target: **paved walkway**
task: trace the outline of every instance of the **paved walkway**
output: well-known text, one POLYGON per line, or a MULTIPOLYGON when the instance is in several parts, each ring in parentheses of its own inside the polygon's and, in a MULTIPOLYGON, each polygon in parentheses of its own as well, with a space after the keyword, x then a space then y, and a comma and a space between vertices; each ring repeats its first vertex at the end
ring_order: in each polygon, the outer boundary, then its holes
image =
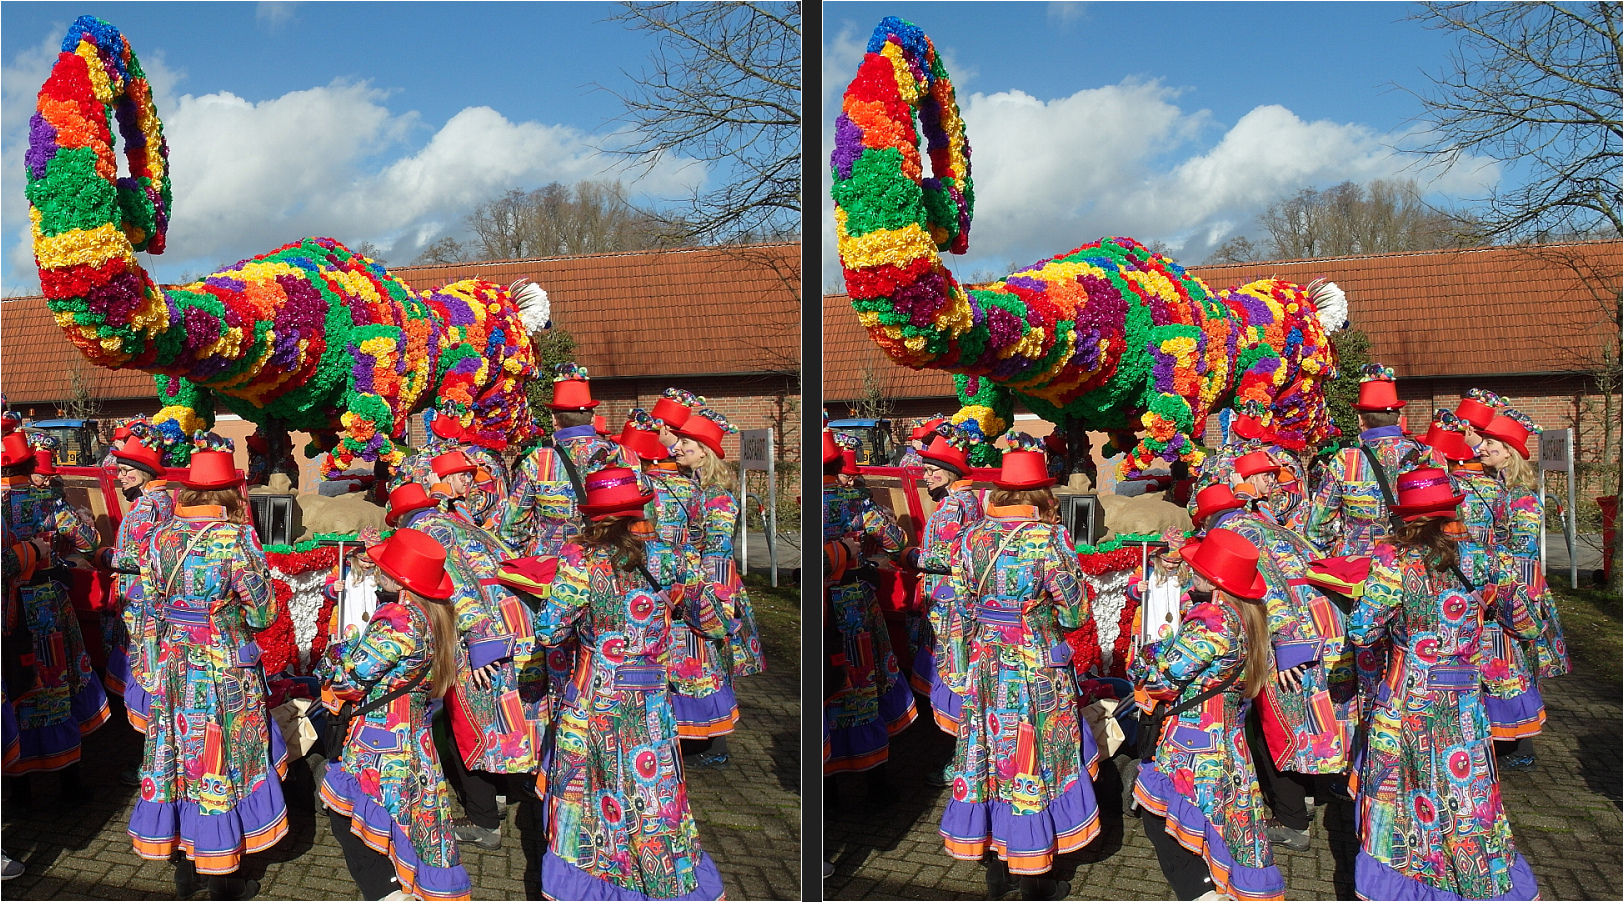
MULTIPOLYGON (((1622 899, 1621 873, 1620 687, 1578 670, 1545 686, 1548 720, 1545 733, 1534 741, 1539 760, 1535 772, 1505 774, 1501 788, 1518 846, 1534 870, 1544 899, 1622 899)), ((978 864, 948 857, 937 832, 948 791, 924 785, 926 766, 946 759, 952 742, 924 716, 893 742, 889 774, 901 797, 890 809, 877 810, 866 804, 862 775, 841 777, 839 804, 826 804, 824 856, 838 867, 835 875, 824 882, 825 899, 984 899, 983 871, 978 864)), ((1102 804, 1102 833, 1086 850, 1058 859, 1055 875, 1071 882, 1073 899, 1173 899, 1140 822, 1111 809, 1125 782, 1130 788, 1134 764, 1120 755, 1102 767, 1096 789, 1102 804)), ((1318 810, 1311 849, 1303 853, 1277 851, 1276 862, 1286 878, 1288 899, 1353 899, 1352 863, 1357 847, 1350 804, 1334 802, 1318 810)))
MULTIPOLYGON (((720 867, 729 899, 794 899, 800 897, 800 781, 799 668, 793 664, 777 666, 770 656, 768 672, 737 683, 742 725, 730 739, 731 761, 721 769, 689 771, 688 792, 704 846, 720 867)), ((77 810, 61 810, 55 803, 55 779, 47 776, 36 790, 36 810, 28 812, 4 806, 4 847, 27 864, 27 873, 4 884, 7 899, 168 899, 174 896, 171 865, 137 857, 126 831, 136 791, 117 782, 116 773, 140 757, 141 743, 116 706, 114 719, 85 741, 85 777, 99 799, 77 810)), ((313 804, 313 786, 305 762, 295 762, 284 785, 290 808, 290 835, 271 851, 248 858, 243 874, 262 880, 261 899, 345 900, 359 898, 324 812, 318 817, 313 804)), ((475 899, 537 899, 537 868, 543 848, 531 830, 516 832, 518 824, 533 824, 530 804, 509 805, 502 851, 486 853, 464 845, 462 859, 472 878, 475 899)))

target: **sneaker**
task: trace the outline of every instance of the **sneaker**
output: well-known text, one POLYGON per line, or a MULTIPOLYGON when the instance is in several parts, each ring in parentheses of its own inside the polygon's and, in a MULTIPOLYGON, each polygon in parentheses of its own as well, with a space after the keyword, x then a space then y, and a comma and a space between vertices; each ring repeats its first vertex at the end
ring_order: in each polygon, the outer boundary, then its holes
POLYGON ((1308 850, 1310 843, 1310 830, 1296 830, 1280 825, 1268 825, 1266 829, 1266 835, 1272 844, 1283 846, 1292 851, 1302 852, 1308 850))
POLYGON ((1224 894, 1214 889, 1195 898, 1200 902, 1204 900, 1221 900, 1221 902, 1229 902, 1233 897, 1224 894))
POLYGON ((420 898, 403 890, 398 889, 383 897, 384 902, 411 902, 420 898))
POLYGON ((1501 758, 1499 762, 1499 769, 1518 772, 1532 772, 1535 768, 1535 755, 1518 755, 1501 758))
POLYGON ((687 759, 687 766, 694 768, 713 768, 725 765, 731 757, 726 753, 716 753, 708 751, 693 755, 687 759))
POLYGON ((822 862, 822 878, 827 879, 835 874, 836 870, 834 865, 827 861, 822 862))
POLYGON ((12 858, 7 854, 0 852, 0 880, 8 880, 21 875, 25 872, 25 868, 21 861, 12 858))
POLYGON ((934 770, 928 771, 924 779, 925 784, 934 788, 944 788, 952 785, 954 777, 951 761, 939 771, 934 770))
POLYGON ((501 849, 501 827, 491 828, 485 828, 475 825, 463 818, 459 818, 453 825, 453 833, 458 842, 471 844, 488 851, 495 851, 501 849))
POLYGON ((140 765, 134 765, 118 773, 117 778, 119 782, 127 786, 136 787, 141 786, 140 765))

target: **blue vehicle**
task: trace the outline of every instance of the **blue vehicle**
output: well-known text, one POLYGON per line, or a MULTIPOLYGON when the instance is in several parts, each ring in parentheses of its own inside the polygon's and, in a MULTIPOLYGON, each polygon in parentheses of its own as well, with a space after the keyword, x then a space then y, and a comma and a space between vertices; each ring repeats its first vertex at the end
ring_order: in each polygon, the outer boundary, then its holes
POLYGON ((860 443, 857 453, 858 464, 866 466, 888 466, 894 464, 894 459, 901 447, 892 448, 891 421, 887 419, 859 418, 829 420, 828 426, 833 433, 855 437, 860 443))
POLYGON ((37 421, 26 425, 25 430, 49 434, 57 440, 58 445, 55 457, 58 465, 73 466, 96 466, 108 450, 98 435, 98 421, 87 419, 53 419, 37 421))

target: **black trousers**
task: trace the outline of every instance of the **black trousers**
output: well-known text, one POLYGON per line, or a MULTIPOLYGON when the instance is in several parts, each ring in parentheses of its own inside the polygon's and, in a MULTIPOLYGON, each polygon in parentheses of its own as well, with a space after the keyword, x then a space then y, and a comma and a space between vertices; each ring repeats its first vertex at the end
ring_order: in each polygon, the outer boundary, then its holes
POLYGON ((1315 794, 1317 775, 1277 770, 1265 742, 1260 742, 1253 745, 1253 755, 1259 779, 1260 787, 1275 816, 1284 827, 1299 831, 1307 830, 1312 822, 1306 802, 1306 795, 1315 794))
POLYGON ((361 838, 352 832, 350 818, 328 809, 329 820, 334 834, 344 853, 348 869, 363 897, 369 900, 379 900, 398 889, 394 864, 388 857, 368 847, 361 838))
POLYGON ((1167 832, 1165 819, 1141 808, 1140 817, 1147 835, 1155 850, 1164 875, 1178 900, 1194 900, 1212 889, 1209 870, 1203 858, 1184 847, 1171 835, 1167 832))
POLYGON ((496 798, 500 794, 514 795, 507 791, 507 775, 467 769, 460 752, 454 746, 444 758, 447 771, 463 805, 466 816, 474 825, 486 829, 496 829, 502 824, 502 812, 496 798))

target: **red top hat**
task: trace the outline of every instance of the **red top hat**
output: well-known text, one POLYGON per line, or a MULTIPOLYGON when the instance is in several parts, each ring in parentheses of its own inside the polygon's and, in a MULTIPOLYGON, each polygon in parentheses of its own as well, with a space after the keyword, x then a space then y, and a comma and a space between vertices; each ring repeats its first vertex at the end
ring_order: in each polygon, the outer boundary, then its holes
POLYGON ((19 465, 33 459, 32 450, 29 445, 25 434, 21 432, 12 432, 5 435, 3 441, 3 454, 0 454, 0 465, 8 467, 19 465))
POLYGON ((414 481, 402 485, 393 490, 389 496, 389 506, 386 516, 386 523, 392 527, 406 514, 417 510, 436 507, 438 502, 429 496, 422 484, 414 481))
POLYGON ((259 454, 265 454, 268 450, 269 446, 268 441, 262 433, 256 432, 249 436, 245 440, 248 447, 259 454))
POLYGON ((1436 468, 1421 468, 1399 475, 1396 487, 1397 500, 1392 511, 1406 521, 1427 517, 1452 517, 1465 495, 1454 493, 1452 481, 1444 470, 1436 468))
POLYGON ((444 414, 437 414, 431 424, 431 431, 439 438, 453 441, 460 440, 465 437, 466 432, 460 421, 455 417, 444 414))
POLYGON ((116 442, 121 442, 130 437, 131 431, 129 425, 120 425, 115 428, 112 439, 116 442))
POLYGON ((1462 433, 1446 428, 1438 422, 1434 421, 1420 441, 1438 451, 1448 461, 1467 461, 1475 457, 1476 453, 1468 446, 1462 433))
POLYGON ((588 380, 584 378, 569 378, 554 382, 554 399, 545 406, 553 410, 576 411, 584 411, 597 407, 599 402, 591 398, 588 380))
POLYGON ((1260 440, 1266 435, 1261 419, 1242 413, 1237 413, 1231 422, 1231 431, 1238 437, 1244 440, 1260 440))
POLYGON ((709 448, 720 458, 726 458, 721 444, 724 431, 719 423, 705 416, 693 415, 680 427, 675 430, 677 435, 697 441, 709 448))
POLYGON ((920 457, 953 468, 961 477, 969 473, 970 469, 966 453, 953 446, 944 436, 936 435, 927 449, 919 452, 920 457))
POLYGON ((642 494, 636 472, 625 467, 606 467, 588 475, 585 481, 586 501, 578 506, 593 521, 613 516, 643 517, 645 505, 655 497, 654 493, 642 494))
POLYGON ((163 476, 164 470, 161 454, 133 437, 111 452, 115 458, 145 470, 154 476, 163 476))
POLYGON ((1267 593, 1267 587, 1264 578, 1258 570, 1259 551, 1250 541, 1235 532, 1220 528, 1209 531, 1203 539, 1186 544, 1182 550, 1182 557, 1192 568, 1227 593, 1240 598, 1260 599, 1267 593))
POLYGON ((193 489, 203 490, 233 487, 242 483, 243 479, 236 470, 233 453, 227 451, 199 450, 191 455, 189 472, 180 481, 183 486, 193 489))
POLYGON ((442 479, 458 473, 476 471, 478 467, 460 450, 454 450, 434 457, 431 461, 431 467, 436 475, 442 479))
POLYGON ((994 484, 1000 488, 1008 490, 1020 490, 1041 488, 1054 485, 1057 480, 1048 476, 1046 456, 1042 451, 1022 451, 1013 450, 1004 452, 999 476, 994 480, 994 484))
POLYGON ((1497 415, 1486 425, 1477 428, 1481 435, 1501 441, 1513 449, 1525 460, 1530 457, 1526 442, 1530 433, 1523 425, 1504 415, 1497 415))
POLYGON ((1495 416, 1495 408, 1474 398, 1467 397, 1462 399, 1454 412, 1457 416, 1471 424, 1476 429, 1481 430, 1490 425, 1495 416))
POLYGON ((943 418, 933 418, 916 427, 911 431, 909 441, 922 441, 926 439, 936 427, 945 421, 943 418))
POLYGON ((660 442, 657 434, 637 427, 633 422, 628 421, 621 434, 616 441, 642 459, 650 461, 664 460, 670 456, 668 449, 660 442))
POLYGON ((451 577, 446 571, 446 549, 426 534, 411 528, 398 529, 385 543, 368 547, 367 552, 382 570, 415 595, 433 599, 448 599, 453 593, 454 589, 451 577))
POLYGON ((612 435, 607 424, 606 418, 601 415, 594 415, 593 422, 595 432, 601 436, 608 437, 612 435))
POLYGON ((1248 479, 1252 476, 1267 472, 1276 471, 1280 468, 1265 451, 1255 451, 1237 458, 1234 463, 1235 471, 1244 478, 1248 479))
POLYGON ((691 408, 674 399, 666 397, 662 397, 655 402, 650 415, 661 420, 669 427, 674 430, 679 428, 686 423, 693 413, 691 408))
POLYGON ((42 448, 34 450, 34 455, 36 463, 34 473, 41 475, 58 475, 58 471, 55 466, 53 452, 47 449, 42 448))
POLYGON ((841 453, 842 459, 841 473, 844 475, 857 476, 861 474, 857 460, 857 452, 853 449, 843 449, 841 453))
POLYGON ((1369 411, 1396 410, 1404 407, 1406 402, 1399 400, 1396 393, 1396 382, 1389 374, 1380 376, 1367 376, 1360 384, 1358 400, 1352 405, 1356 410, 1369 411))
POLYGON ((1191 518, 1199 526, 1209 517, 1217 513, 1244 507, 1244 502, 1236 496, 1229 486, 1221 484, 1215 484, 1202 489, 1196 496, 1196 509, 1191 518))
POLYGON ((826 464, 842 458, 842 450, 835 440, 833 433, 826 429, 822 432, 822 461, 826 464))

